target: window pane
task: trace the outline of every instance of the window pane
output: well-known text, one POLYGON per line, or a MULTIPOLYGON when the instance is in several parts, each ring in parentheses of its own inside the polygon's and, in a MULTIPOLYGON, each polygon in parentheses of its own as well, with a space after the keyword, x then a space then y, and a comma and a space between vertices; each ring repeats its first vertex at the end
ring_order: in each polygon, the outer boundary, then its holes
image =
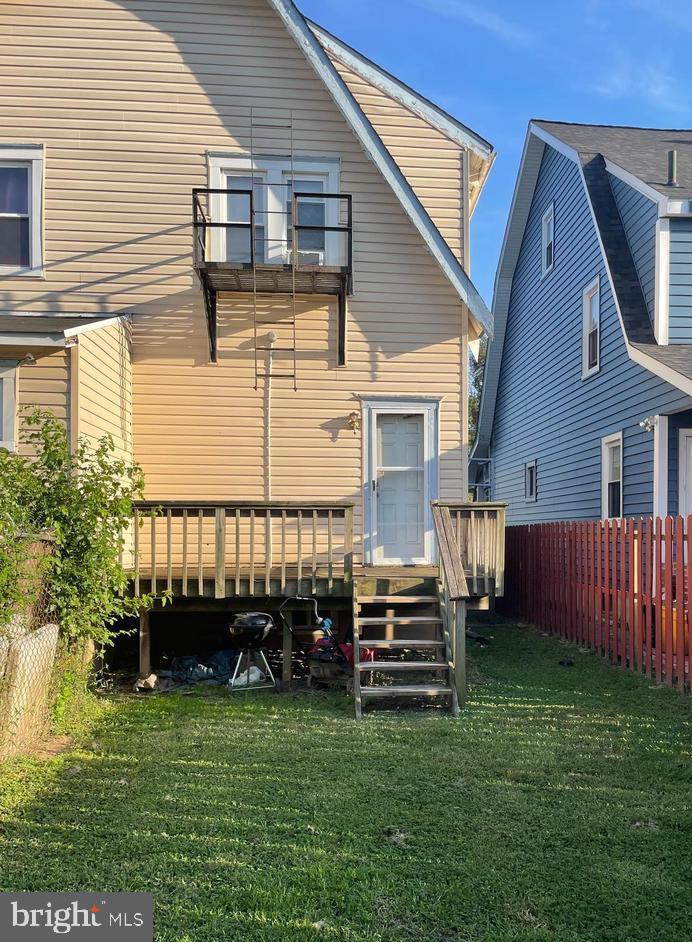
POLYGON ((26 268, 30 267, 30 224, 28 218, 0 217, 0 265, 26 268))
POLYGON ((608 478, 609 482, 615 481, 619 481, 621 474, 621 449, 619 444, 617 444, 608 446, 608 478))
POLYGON ((29 170, 25 167, 10 167, 0 165, 0 213, 6 213, 29 214, 29 170))
POLYGON ((598 366, 599 331, 595 328, 588 336, 588 369, 598 366))
MULTIPOLYGON (((299 254, 303 262, 320 263, 320 253, 325 252, 325 245, 326 237, 324 232, 314 231, 304 231, 298 233, 297 241, 299 254)), ((299 198, 298 203, 298 225, 322 226, 326 225, 326 208, 324 200, 304 198, 299 198)), ((295 192, 319 193, 324 192, 324 182, 320 180, 309 180, 294 178, 295 192)), ((287 244, 290 249, 292 243, 292 186, 289 178, 287 188, 287 244)))
POLYGON ((619 481, 608 483, 608 517, 621 517, 621 486, 619 481))
POLYGON ((546 252, 545 267, 550 268, 553 263, 553 244, 551 240, 546 247, 546 252))
MULTIPOLYGON (((266 240, 265 233, 266 213, 264 205, 265 188, 258 177, 227 175, 226 180, 226 188, 230 190, 253 190, 253 205, 255 217, 255 247, 256 261, 262 263, 265 259, 266 240)), ((251 262, 250 247, 250 230, 245 228, 229 228, 226 235, 227 251, 227 261, 242 264, 251 262)), ((251 223, 250 212, 250 193, 230 193, 226 199, 226 218, 229 222, 247 224, 251 223)))
POLYGON ((599 293, 596 291, 589 296, 588 305, 589 315, 589 330, 592 330, 598 327, 599 321, 599 293))

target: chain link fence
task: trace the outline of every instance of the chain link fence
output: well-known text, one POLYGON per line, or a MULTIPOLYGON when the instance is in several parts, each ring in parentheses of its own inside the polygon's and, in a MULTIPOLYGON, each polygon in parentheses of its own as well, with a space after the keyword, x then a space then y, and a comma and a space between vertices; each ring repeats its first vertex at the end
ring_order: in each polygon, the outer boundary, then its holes
POLYGON ((22 602, 10 615, 9 620, 0 629, 0 760, 25 751, 45 736, 48 730, 55 691, 55 667, 59 644, 59 627, 51 621, 48 609, 48 572, 55 545, 49 534, 41 534, 27 546, 20 579, 22 602))

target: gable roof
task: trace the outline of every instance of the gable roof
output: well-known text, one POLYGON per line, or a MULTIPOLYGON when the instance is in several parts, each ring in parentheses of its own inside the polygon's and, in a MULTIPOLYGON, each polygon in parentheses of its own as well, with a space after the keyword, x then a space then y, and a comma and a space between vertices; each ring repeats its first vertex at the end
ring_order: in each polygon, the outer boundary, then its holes
POLYGON ((390 186, 404 210, 422 237, 429 250, 478 325, 491 336, 493 332, 492 315, 472 281, 425 210, 398 166, 331 61, 305 19, 291 0, 268 0, 269 5, 278 15, 312 67, 324 84, 363 148, 390 186))
MULTIPOLYGON (((573 161, 578 167, 604 260, 627 351, 630 358, 682 391, 692 396, 692 345, 660 346, 655 340, 644 298, 629 247, 607 177, 608 155, 601 152, 596 134, 599 125, 570 125, 557 122, 531 121, 529 126, 504 238, 494 286, 493 311, 495 334, 487 353, 476 440, 472 450, 472 459, 487 457, 491 438, 512 284, 545 148, 548 144, 573 161), (575 143, 586 149, 577 150, 575 143), (552 133, 558 128, 560 137, 552 133)), ((644 167, 644 161, 628 155, 622 141, 626 138, 634 144, 637 139, 635 132, 651 129, 617 128, 608 127, 605 139, 612 161, 620 166, 626 156, 628 167, 621 168, 635 176, 633 167, 644 167)), ((671 132, 656 131, 658 143, 654 146, 653 136, 643 135, 649 160, 663 148, 671 132)), ((669 191, 680 199, 679 189, 662 185, 655 192, 669 191)), ((692 132, 674 132, 688 135, 692 144, 692 132)))
POLYGON ((681 200, 692 198, 692 130, 663 129, 575 124, 537 120, 532 123, 580 154, 600 154, 640 180, 655 191, 671 199, 681 200), (672 149, 678 150, 678 187, 668 186, 668 152, 672 149))
POLYGON ((457 144, 472 151, 483 160, 492 162, 496 152, 491 144, 475 132, 380 66, 311 20, 306 20, 310 28, 326 51, 341 61, 362 78, 388 95, 430 124, 457 144))

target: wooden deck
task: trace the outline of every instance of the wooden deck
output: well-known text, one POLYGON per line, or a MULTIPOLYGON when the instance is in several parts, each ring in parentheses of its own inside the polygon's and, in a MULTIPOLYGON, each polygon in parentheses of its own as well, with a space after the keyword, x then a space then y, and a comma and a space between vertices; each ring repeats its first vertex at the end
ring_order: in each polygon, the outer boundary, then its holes
MULTIPOLYGON (((400 580, 436 580, 439 575, 439 565, 409 566, 354 565, 353 503, 253 501, 217 502, 147 501, 137 505, 134 522, 132 579, 134 592, 202 600, 253 597, 284 597, 288 595, 351 596, 354 578, 395 583, 400 580)), ((502 595, 504 576, 504 505, 458 503, 438 500, 434 507, 446 509, 459 551, 471 597, 502 595)))
MULTIPOLYGON (((243 598, 280 599, 294 595, 314 596, 333 599, 338 609, 346 599, 352 612, 356 581, 377 611, 381 599, 393 596, 436 596, 441 573, 438 566, 383 566, 354 564, 354 507, 352 503, 244 502, 145 502, 136 505, 133 530, 132 590, 137 594, 170 595, 172 608, 227 610, 243 598)), ((456 548, 458 568, 466 574, 469 596, 501 594, 504 574, 504 505, 436 503, 436 512, 443 507, 448 529, 448 543, 456 548)), ((140 619, 140 671, 150 672, 150 615, 144 612, 140 619)), ((290 635, 284 634, 284 680, 290 680, 292 659, 290 635)), ((405 637, 406 633, 420 634, 427 626, 416 624, 397 628, 405 637)))

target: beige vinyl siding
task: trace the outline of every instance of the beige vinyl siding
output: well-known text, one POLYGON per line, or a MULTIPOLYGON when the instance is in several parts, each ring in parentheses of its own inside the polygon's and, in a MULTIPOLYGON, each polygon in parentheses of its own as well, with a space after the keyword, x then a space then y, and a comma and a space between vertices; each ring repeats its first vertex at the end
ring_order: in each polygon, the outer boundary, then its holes
POLYGON ((78 426, 78 435, 86 437, 92 445, 105 435, 112 436, 117 456, 131 461, 133 456, 132 412, 132 372, 130 324, 122 320, 101 328, 83 333, 79 337, 78 426))
POLYGON ((464 149, 398 102, 351 70, 337 59, 332 57, 334 65, 363 110, 435 224, 456 256, 463 262, 463 171, 464 149))
MULTIPOLYGON (((359 407, 358 393, 441 395, 441 495, 458 498, 463 490, 461 365, 466 349, 463 306, 379 172, 369 160, 324 87, 264 0, 118 2, 114 0, 66 1, 58 5, 28 0, 0 4, 0 140, 44 143, 46 150, 45 197, 46 280, 1 279, 6 309, 132 314, 133 324, 133 432, 135 456, 145 469, 148 496, 154 499, 263 499, 268 492, 267 431, 271 453, 271 493, 275 499, 360 499, 362 488, 362 440, 346 427, 348 414, 359 407), (251 109, 258 115, 293 116, 295 154, 340 158, 341 191, 353 194, 355 295, 349 299, 348 366, 336 369, 336 311, 325 298, 302 298, 298 310, 298 393, 288 381, 275 380, 268 426, 266 389, 255 390, 250 299, 226 296, 220 300, 220 363, 209 365, 202 293, 191 266, 191 188, 207 185, 206 152, 248 153, 251 109)), ((460 250, 459 148, 439 162, 423 160, 421 184, 450 241, 460 250)), ((286 153, 286 133, 266 131, 255 136, 256 153, 286 153)), ((284 300, 260 304, 263 337, 287 311, 284 300)), ((415 167, 414 151, 423 143, 418 129, 406 173, 415 167)))
POLYGON ((17 398, 19 437, 19 454, 30 454, 31 450, 22 440, 26 427, 25 417, 32 411, 37 408, 52 412, 70 431, 70 365, 69 352, 63 348, 49 355, 37 357, 36 363, 19 367, 17 390, 17 398))

